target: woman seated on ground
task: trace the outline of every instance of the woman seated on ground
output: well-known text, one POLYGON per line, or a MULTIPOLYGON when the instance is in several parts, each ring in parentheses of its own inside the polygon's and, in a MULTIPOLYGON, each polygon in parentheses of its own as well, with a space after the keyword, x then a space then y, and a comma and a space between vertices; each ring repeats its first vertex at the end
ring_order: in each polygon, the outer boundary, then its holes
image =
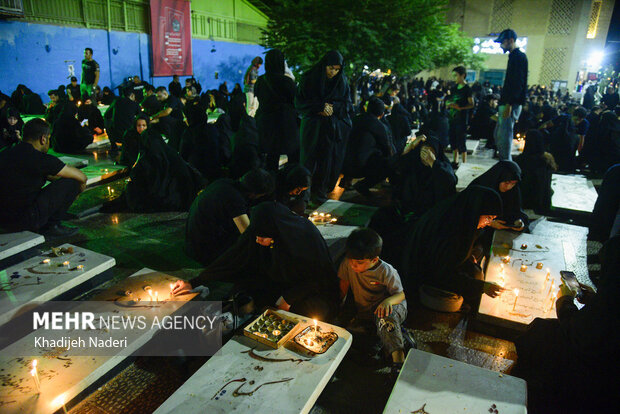
POLYGON ((102 134, 104 130, 104 120, 101 112, 93 101, 89 96, 85 94, 82 98, 82 104, 78 108, 78 122, 83 123, 85 119, 87 122, 83 124, 88 127, 92 134, 102 134))
POLYGON ((112 103, 117 97, 111 89, 107 86, 103 88, 102 95, 100 102, 101 104, 106 105, 111 105, 112 103))
POLYGON ((394 197, 397 201, 401 216, 411 214, 415 217, 419 217, 439 202, 451 196, 456 193, 456 185, 457 179, 440 143, 436 138, 420 135, 410 146, 406 148, 407 152, 400 157, 396 165, 394 197))
POLYGON ((122 152, 119 160, 119 164, 131 167, 134 165, 138 158, 140 152, 141 134, 143 132, 149 127, 149 117, 145 114, 140 114, 135 119, 133 127, 126 131, 123 136, 123 141, 122 152))
POLYGON ((77 107, 72 104, 66 104, 53 126, 52 139, 54 151, 64 153, 78 153, 82 151, 93 142, 93 135, 89 128, 81 125, 77 118, 77 107))
POLYGON ((312 175, 308 169, 299 164, 291 163, 287 163, 284 167, 279 170, 276 177, 276 200, 290 208, 292 211, 301 216, 305 215, 305 210, 310 198, 308 190, 311 184, 312 175))
POLYGON ((238 179, 250 170, 261 167, 263 163, 259 151, 259 137, 255 119, 247 113, 245 99, 241 99, 247 95, 243 94, 237 96, 231 100, 230 105, 235 107, 230 114, 233 126, 234 134, 231 141, 232 153, 229 165, 229 176, 234 179, 238 179), (234 129, 235 120, 237 120, 237 130, 234 129))
POLYGON ((617 382, 618 362, 617 358, 620 347, 620 314, 617 302, 620 292, 618 273, 620 266, 620 235, 607 241, 600 253, 601 265, 601 283, 596 294, 587 292, 581 300, 585 305, 580 311, 574 304, 574 293, 562 283, 556 303, 557 319, 536 319, 530 323, 528 331, 515 341, 518 361, 511 374, 527 380, 528 413, 578 413, 619 412, 620 402, 617 382))
POLYGON ((236 242, 240 234, 244 233, 250 223, 249 218, 250 204, 264 195, 273 193, 274 187, 274 180, 270 173, 261 169, 255 169, 247 173, 238 181, 226 178, 216 180, 201 191, 190 207, 189 214, 186 222, 185 239, 185 251, 188 256, 206 266, 214 261, 236 242))
POLYGON ((173 211, 187 211, 204 184, 204 180, 198 171, 185 162, 180 155, 164 142, 160 134, 153 128, 149 128, 140 135, 141 143, 140 156, 130 172, 130 180, 127 185, 125 192, 117 199, 105 204, 101 210, 105 212, 116 212, 126 210, 143 213, 173 211))
POLYGON ((291 212, 289 208, 274 201, 266 201, 253 208, 251 212, 250 225, 231 248, 203 271, 199 277, 190 282, 179 280, 173 288, 173 294, 177 295, 186 292, 196 286, 218 280, 234 281, 237 290, 245 290, 253 297, 256 307, 273 306, 299 314, 323 320, 330 320, 336 313, 338 306, 338 281, 335 268, 324 240, 317 228, 310 221, 291 212))
POLYGON ((470 306, 477 308, 482 292, 494 298, 501 292, 502 288, 495 284, 483 281, 483 274, 479 264, 484 254, 477 242, 486 226, 490 224, 494 218, 502 214, 502 202, 498 193, 488 188, 470 185, 467 189, 441 202, 425 214, 416 222, 412 224, 404 240, 399 271, 401 275, 406 294, 410 297, 416 295, 419 287, 425 285, 461 295, 470 306))
POLYGON ((469 186, 480 186, 489 188, 499 193, 501 197, 503 205, 503 213, 499 215, 489 226, 495 229, 509 229, 519 231, 524 230, 529 224, 529 219, 522 209, 522 204, 520 188, 521 176, 521 169, 515 162, 504 160, 498 162, 490 169, 482 175, 475 179, 469 186))
POLYGON ((543 213, 549 210, 551 203, 552 190, 551 189, 551 180, 553 172, 557 171, 557 165, 552 155, 545 151, 544 142, 544 138, 541 132, 537 130, 528 130, 525 140, 525 145, 523 153, 516 157, 515 161, 520 167, 522 172, 521 183, 521 193, 523 198, 522 203, 524 208, 528 208, 543 213))
POLYGON ((605 174, 599 190, 597 199, 590 220, 588 239, 597 241, 604 242, 615 235, 620 234, 620 164, 616 164, 609 169, 605 174))

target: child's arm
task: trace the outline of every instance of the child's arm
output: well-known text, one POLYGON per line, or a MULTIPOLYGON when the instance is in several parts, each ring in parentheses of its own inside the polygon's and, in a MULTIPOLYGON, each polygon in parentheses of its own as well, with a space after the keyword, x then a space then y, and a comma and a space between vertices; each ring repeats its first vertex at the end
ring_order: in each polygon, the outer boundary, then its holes
POLYGON ((403 290, 387 298, 377 306, 375 310, 375 314, 380 318, 389 316, 392 312, 392 306, 399 304, 405 300, 405 295, 403 290))
POLYGON ((341 303, 344 302, 345 299, 348 292, 349 288, 350 285, 348 281, 343 279, 340 279, 340 284, 339 282, 340 290, 340 295, 341 303))

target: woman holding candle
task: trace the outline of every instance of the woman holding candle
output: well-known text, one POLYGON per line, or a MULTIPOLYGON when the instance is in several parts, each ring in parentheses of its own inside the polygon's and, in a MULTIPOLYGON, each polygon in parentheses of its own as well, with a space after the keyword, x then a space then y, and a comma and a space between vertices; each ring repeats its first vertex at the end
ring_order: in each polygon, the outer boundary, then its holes
MULTIPOLYGON (((524 334, 515 341, 518 359, 512 374, 526 380, 528 388, 528 413, 579 413, 618 412, 620 405, 620 395, 617 388, 618 356, 620 352, 620 314, 617 302, 620 292, 620 280, 617 273, 620 268, 620 236, 616 236, 605 244, 600 253, 602 282, 596 294, 587 294, 582 301, 586 304, 580 311, 574 304, 575 293, 562 283, 555 304, 558 319, 535 319, 524 334)), ((554 297, 547 298, 545 306, 552 307, 554 297)))
POLYGON ((464 297, 465 301, 475 308, 483 292, 492 297, 496 297, 503 289, 498 285, 483 281, 483 274, 479 264, 483 252, 477 245, 482 230, 492 222, 494 218, 502 214, 502 204, 500 196, 494 191, 485 187, 471 186, 465 190, 440 203, 421 217, 419 221, 411 225, 398 272, 402 275, 405 292, 408 296, 414 296, 422 285, 455 293, 464 297))

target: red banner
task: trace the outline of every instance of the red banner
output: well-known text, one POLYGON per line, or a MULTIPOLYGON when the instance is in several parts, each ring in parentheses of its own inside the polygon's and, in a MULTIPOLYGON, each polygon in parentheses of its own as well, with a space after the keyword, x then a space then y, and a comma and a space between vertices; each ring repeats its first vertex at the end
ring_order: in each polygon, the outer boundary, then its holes
POLYGON ((190 10, 190 1, 182 0, 150 0, 153 58, 153 76, 192 75, 191 29, 190 10))

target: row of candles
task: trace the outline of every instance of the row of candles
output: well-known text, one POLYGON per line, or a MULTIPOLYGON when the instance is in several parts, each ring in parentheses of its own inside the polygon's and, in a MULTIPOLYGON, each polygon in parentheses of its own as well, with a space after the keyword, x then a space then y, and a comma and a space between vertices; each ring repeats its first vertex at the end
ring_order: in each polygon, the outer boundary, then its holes
POLYGON ((331 217, 331 214, 327 213, 320 213, 316 211, 315 211, 311 214, 310 218, 312 222, 326 223, 328 222, 333 224, 337 222, 337 219, 331 217))
MULTIPOLYGON (((148 287, 145 288, 145 289, 149 296, 151 301, 153 301, 157 303, 159 302, 158 291, 153 292, 152 288, 148 287)), ((172 300, 173 296, 173 293, 174 283, 170 283, 169 288, 170 286, 169 295, 169 300, 172 300)))
MULTIPOLYGON (((42 264, 49 266, 51 266, 52 263, 50 259, 44 259, 42 262, 42 264)), ((69 268, 70 266, 70 261, 64 261, 62 264, 63 267, 69 268)), ((84 270, 84 265, 77 265, 76 268, 77 270, 82 271, 84 270)))
MULTIPOLYGON (((545 306, 551 296, 551 299, 549 307, 543 306, 544 313, 545 313, 552 309, 554 305, 558 295, 559 289, 552 295, 550 294, 554 291, 555 283, 555 279, 551 279, 551 284, 543 302, 545 306)), ((500 275, 500 280, 498 284, 503 288, 505 284, 504 264, 501 263, 499 277, 500 275)), ((544 291, 546 287, 547 283, 550 279, 550 270, 548 267, 546 270, 546 277, 541 290, 544 291)), ((515 299, 512 310, 514 312, 518 301, 519 289, 515 288, 513 292, 515 296, 515 299)), ((505 263, 509 263, 510 259, 510 256, 506 256, 501 259, 505 263)), ((524 273, 527 269, 527 265, 522 265, 520 270, 524 273)), ((543 264, 539 262, 536 266, 537 270, 543 268, 543 264)))

